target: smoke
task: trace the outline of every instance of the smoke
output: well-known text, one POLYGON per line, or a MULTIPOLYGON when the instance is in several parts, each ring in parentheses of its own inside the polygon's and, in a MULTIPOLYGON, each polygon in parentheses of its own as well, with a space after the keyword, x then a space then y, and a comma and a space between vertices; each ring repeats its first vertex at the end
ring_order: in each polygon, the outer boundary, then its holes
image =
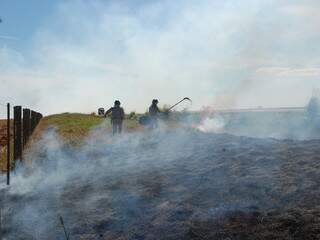
POLYGON ((224 129, 224 128, 226 124, 223 118, 219 116, 214 116, 216 117, 208 117, 202 120, 201 122, 196 128, 203 132, 219 132, 224 129))
POLYGON ((205 133, 225 133, 240 136, 259 138, 290 139, 303 140, 319 139, 320 135, 319 110, 319 101, 316 97, 312 97, 306 109, 302 109, 294 111, 290 110, 259 111, 227 112, 203 112, 199 114, 190 114, 186 117, 187 121, 185 121, 188 125, 205 133))
POLYGON ((313 95, 309 102, 307 106, 307 111, 310 119, 315 123, 319 121, 320 107, 320 96, 319 91, 317 88, 315 91, 314 89, 313 95))
MULTIPOLYGON (((180 133, 178 137, 170 134, 164 138, 163 133, 158 136, 152 134, 148 136, 138 135, 115 139, 113 143, 107 144, 109 136, 92 139, 88 139, 87 144, 77 151, 64 148, 52 128, 44 135, 43 139, 32 148, 29 156, 33 161, 34 167, 31 175, 23 171, 13 177, 13 182, 8 199, 13 217, 10 222, 11 232, 16 238, 11 239, 19 239, 19 232, 35 237, 34 232, 42 236, 57 236, 52 234, 59 234, 59 227, 57 221, 59 213, 66 218, 66 223, 74 225, 85 223, 85 219, 80 221, 79 217, 83 218, 98 217, 100 212, 102 218, 126 218, 129 225, 132 220, 125 211, 127 207, 133 211, 141 211, 132 214, 142 214, 141 204, 144 202, 143 198, 149 196, 152 200, 154 194, 162 194, 162 185, 168 180, 165 175, 157 172, 176 163, 175 159, 184 159, 192 154, 192 149, 182 148, 183 145, 190 146, 188 133, 180 133), (16 236, 14 234, 15 226, 19 226, 16 236), (111 213, 118 208, 119 212, 115 215, 111 213), (148 184, 155 184, 154 188, 148 184), (106 208, 110 204, 110 209, 106 208), (19 201, 14 200, 16 197, 19 201)), ((87 219, 92 222, 95 219, 87 219)), ((94 231, 87 228, 86 231, 94 231)), ((116 222, 120 220, 112 219, 116 222)))
POLYGON ((316 1, 298 4, 287 1, 213 1, 134 1, 89 1, 73 0, 56 3, 51 13, 39 25, 22 49, 13 49, 2 44, 0 52, 1 90, 0 102, 10 102, 25 105, 46 114, 58 112, 87 112, 95 110, 99 107, 109 105, 116 99, 120 99, 127 111, 134 110, 144 112, 152 98, 159 98, 161 105, 174 103, 183 96, 187 96, 194 100, 193 109, 198 109, 205 105, 220 107, 291 106, 305 104, 313 87, 318 87, 319 68, 318 53, 312 46, 318 42, 319 26, 310 24, 312 9, 317 9, 320 4, 316 1))
POLYGON ((5 239, 63 239, 63 231, 58 217, 62 216, 69 232, 75 240, 85 236, 97 239, 103 235, 107 240, 121 237, 144 236, 148 239, 155 239, 159 231, 163 232, 163 239, 173 235, 181 239, 188 229, 188 225, 193 221, 221 217, 228 211, 258 209, 264 210, 292 206, 296 203, 303 204, 306 198, 300 191, 307 194, 310 181, 306 181, 299 175, 299 188, 293 193, 286 189, 286 178, 287 170, 283 170, 281 166, 287 163, 287 156, 293 161, 293 169, 299 162, 302 146, 311 156, 317 149, 312 141, 297 143, 267 139, 254 139, 222 134, 204 133, 198 130, 182 128, 172 130, 161 128, 153 132, 143 132, 127 134, 113 138, 102 125, 92 131, 81 147, 73 147, 64 144, 57 134, 55 128, 48 129, 38 141, 33 143, 25 157, 25 164, 17 167, 12 177, 12 186, 0 189, 4 221, 5 239), (280 188, 284 191, 274 190, 280 188), (288 195, 292 201, 288 201, 288 195))

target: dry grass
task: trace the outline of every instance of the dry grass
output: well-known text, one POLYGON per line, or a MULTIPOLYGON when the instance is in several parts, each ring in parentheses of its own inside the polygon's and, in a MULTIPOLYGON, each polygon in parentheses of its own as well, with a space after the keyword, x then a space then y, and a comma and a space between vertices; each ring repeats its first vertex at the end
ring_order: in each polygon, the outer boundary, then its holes
MULTIPOLYGON (((2 171, 6 171, 7 169, 7 120, 0 120, 0 172, 2 171)), ((13 129, 12 127, 13 121, 11 121, 11 140, 13 140, 13 129)), ((11 143, 11 159, 13 159, 13 146, 11 143)))
POLYGON ((0 146, 4 146, 6 145, 7 137, 7 120, 0 120, 0 146))
POLYGON ((43 118, 36 129, 33 137, 38 137, 46 129, 50 127, 56 127, 58 132, 62 139, 68 142, 73 143, 81 141, 88 133, 92 128, 100 124, 103 119, 97 116, 84 114, 74 113, 63 113, 61 114, 51 115, 43 118))
MULTIPOLYGON (((31 141, 37 139, 42 133, 46 128, 53 127, 57 128, 57 131, 63 140, 68 144, 76 145, 82 142, 82 141, 88 134, 91 129, 97 126, 102 123, 105 119, 98 116, 92 114, 70 113, 62 113, 48 116, 43 118, 40 122, 31 138, 31 141)), ((7 171, 6 143, 7 145, 7 120, 0 120, 0 171, 7 171)), ((136 119, 132 119, 126 118, 124 122, 124 131, 129 132, 139 129, 138 123, 136 119)), ((107 119, 106 128, 111 129, 110 119, 107 119)), ((13 128, 11 131, 11 139, 13 139, 13 128)), ((12 148, 11 154, 13 154, 13 150, 12 148)), ((13 121, 10 125, 13 126, 13 121)), ((10 158, 13 159, 13 156, 10 158)))
MULTIPOLYGON (((80 143, 88 135, 89 131, 103 122, 106 119, 92 114, 70 113, 63 113, 61 114, 51 115, 43 118, 40 123, 36 129, 33 137, 36 138, 41 135, 44 130, 50 127, 55 127, 58 133, 63 140, 68 144, 76 145, 80 143)), ((130 119, 126 118, 124 122, 124 131, 129 132, 134 131, 140 128, 136 119, 130 119)), ((110 119, 107 119, 106 126, 111 132, 111 126, 110 119)))

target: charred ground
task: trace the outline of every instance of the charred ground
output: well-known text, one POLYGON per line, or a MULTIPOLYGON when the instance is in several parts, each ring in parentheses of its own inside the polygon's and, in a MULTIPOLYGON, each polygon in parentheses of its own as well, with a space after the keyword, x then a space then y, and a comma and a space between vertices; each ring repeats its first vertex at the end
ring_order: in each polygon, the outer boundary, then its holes
POLYGON ((312 140, 307 141, 266 139, 238 137, 227 134, 204 133, 190 129, 163 129, 153 133, 134 132, 112 140, 101 125, 92 130, 80 146, 62 145, 56 129, 51 129, 42 136, 28 154, 36 164, 18 172, 14 183, 9 191, 2 189, 2 201, 8 202, 5 213, 5 235, 7 239, 64 239, 62 229, 59 223, 59 215, 63 216, 72 239, 320 239, 320 190, 318 186, 320 173, 320 140, 312 140))

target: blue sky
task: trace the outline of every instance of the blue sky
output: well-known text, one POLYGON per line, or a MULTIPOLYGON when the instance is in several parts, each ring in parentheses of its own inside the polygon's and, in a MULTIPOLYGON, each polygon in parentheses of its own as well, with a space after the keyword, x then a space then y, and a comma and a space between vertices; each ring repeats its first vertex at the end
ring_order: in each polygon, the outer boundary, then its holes
POLYGON ((0 28, 0 36, 6 36, 11 37, 18 40, 13 41, 9 39, 0 39, 2 45, 6 44, 7 45, 17 48, 19 51, 23 51, 27 47, 36 31, 40 28, 42 24, 53 11, 56 6, 60 1, 58 0, 51 1, 53 0, 30 0, 26 1, 20 0, 0 0, 0 15, 3 21, 0 28))
POLYGON ((168 1, 134 1, 70 0, 66 1, 32 0, 0 0, 0 15, 3 21, 0 25, 0 74, 1 93, 0 102, 10 102, 36 108, 45 113, 68 111, 88 112, 94 111, 101 106, 110 106, 115 99, 120 99, 127 111, 135 110, 144 111, 152 98, 159 98, 161 104, 170 104, 185 96, 193 98, 193 110, 207 106, 218 108, 264 106, 268 107, 289 106, 302 106, 306 104, 314 89, 319 87, 320 65, 320 46, 320 18, 318 13, 320 3, 314 0, 296 1, 261 0, 225 1, 212 0, 168 1), (11 89, 16 89, 14 95, 11 89))

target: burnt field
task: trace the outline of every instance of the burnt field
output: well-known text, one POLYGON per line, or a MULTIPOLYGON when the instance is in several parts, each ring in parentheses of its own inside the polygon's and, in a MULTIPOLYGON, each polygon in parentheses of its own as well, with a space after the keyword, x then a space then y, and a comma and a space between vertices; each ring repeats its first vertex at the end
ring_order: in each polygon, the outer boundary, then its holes
POLYGON ((130 133, 112 140, 103 127, 97 127, 79 148, 63 145, 54 129, 47 130, 39 141, 33 144, 26 156, 28 165, 17 169, 11 187, 1 189, 1 201, 3 217, 3 232, 5 239, 65 239, 59 219, 61 215, 71 239, 320 239, 320 209, 319 205, 320 193, 319 183, 320 177, 320 140, 280 140, 268 138, 250 138, 221 133, 206 133, 189 128, 167 129, 151 132, 130 133))

